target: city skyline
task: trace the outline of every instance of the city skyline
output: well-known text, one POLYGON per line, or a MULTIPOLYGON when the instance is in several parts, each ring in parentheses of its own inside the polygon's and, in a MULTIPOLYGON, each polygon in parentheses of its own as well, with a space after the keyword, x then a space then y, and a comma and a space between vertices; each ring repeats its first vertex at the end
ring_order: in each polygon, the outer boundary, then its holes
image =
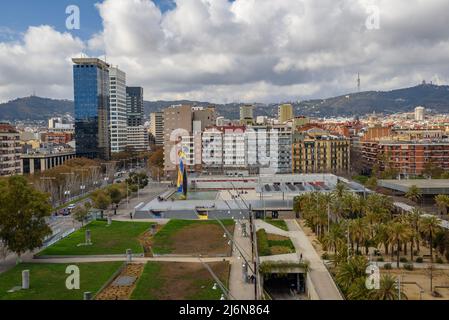
POLYGON ((80 30, 69 30, 65 28, 67 0, 53 6, 44 1, 39 8, 35 4, 24 6, 22 23, 15 22, 5 16, 16 11, 18 4, 6 4, 0 27, 0 54, 8 58, 8 63, 0 62, 0 70, 4 77, 0 79, 0 102, 35 92, 41 96, 72 99, 69 57, 80 56, 82 52, 93 57, 106 57, 108 62, 128 71, 131 85, 143 85, 147 100, 171 100, 186 99, 213 102, 278 102, 312 98, 322 98, 357 91, 357 77, 360 72, 361 90, 386 90, 414 85, 424 80, 438 84, 447 83, 447 32, 443 22, 447 20, 448 4, 441 0, 427 3, 403 1, 387 2, 356 1, 349 4, 344 1, 323 1, 319 4, 309 1, 256 2, 239 0, 193 1, 105 0, 96 5, 82 1, 74 1, 80 10, 80 30), (31 9, 45 12, 40 18, 31 15, 31 9), (23 56, 27 57, 28 65, 20 67, 23 56), (426 63, 430 52, 433 64, 426 63), (414 21, 424 21, 420 26, 414 21))

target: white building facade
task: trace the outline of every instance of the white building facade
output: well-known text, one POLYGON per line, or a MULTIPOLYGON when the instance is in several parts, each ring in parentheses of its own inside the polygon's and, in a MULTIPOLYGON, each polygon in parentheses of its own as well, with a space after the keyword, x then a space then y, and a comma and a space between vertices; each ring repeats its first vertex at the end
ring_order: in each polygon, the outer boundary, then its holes
POLYGON ((110 134, 111 152, 114 153, 123 152, 127 146, 127 123, 126 78, 126 73, 115 67, 109 68, 110 86, 110 134))

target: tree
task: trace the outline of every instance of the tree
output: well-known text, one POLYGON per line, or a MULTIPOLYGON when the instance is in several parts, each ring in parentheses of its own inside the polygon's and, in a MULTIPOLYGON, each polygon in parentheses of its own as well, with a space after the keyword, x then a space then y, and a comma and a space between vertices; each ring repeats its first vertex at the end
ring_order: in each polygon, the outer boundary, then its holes
POLYGON ((359 278, 366 278, 366 270, 368 266, 368 262, 366 258, 362 256, 354 256, 349 258, 347 262, 342 263, 337 267, 336 272, 336 280, 338 284, 342 289, 343 291, 347 293, 352 284, 359 278))
MULTIPOLYGON (((399 300, 399 293, 396 278, 388 274, 381 276, 380 283, 380 289, 374 289, 369 292, 368 297, 371 300, 399 300)), ((401 287, 401 294, 400 299, 408 299, 401 287)))
POLYGON ((87 202, 83 205, 85 206, 78 206, 73 210, 72 214, 73 218, 79 222, 83 225, 87 218, 88 217, 91 206, 89 202, 87 202))
POLYGON ((397 268, 399 268, 400 256, 401 243, 405 243, 410 240, 411 236, 411 232, 408 225, 405 224, 400 222, 393 222, 390 226, 389 230, 390 234, 389 238, 390 238, 391 243, 395 243, 396 244, 397 256, 397 268))
POLYGON ((436 195, 434 199, 439 210, 443 215, 447 215, 448 212, 447 209, 449 206, 449 196, 447 195, 436 195))
POLYGON ((97 209, 103 210, 107 210, 112 201, 111 198, 108 193, 103 190, 98 190, 94 192, 93 192, 91 196, 91 198, 93 202, 93 206, 97 209))
POLYGON ((421 218, 420 223, 420 228, 422 232, 426 235, 429 241, 431 259, 431 263, 433 263, 433 238, 434 236, 440 228, 440 222, 438 218, 434 216, 426 216, 421 218))
POLYGON ((137 186, 141 189, 145 188, 147 186, 149 182, 148 177, 145 173, 131 173, 129 177, 126 181, 130 186, 137 186))
POLYGON ((25 178, 20 176, 14 176, 0 182, 0 239, 10 251, 16 253, 19 259, 23 253, 42 247, 44 239, 52 233, 51 229, 48 225, 45 218, 51 215, 52 208, 49 199, 49 195, 36 190, 30 186, 25 178))
POLYGON ((324 246, 325 246, 327 250, 333 250, 334 253, 337 253, 337 250, 344 241, 344 232, 340 224, 333 224, 330 228, 329 232, 323 237, 322 242, 324 246))
POLYGON ((423 173, 424 176, 430 178, 436 179, 440 178, 444 171, 443 170, 439 165, 435 163, 433 159, 430 159, 430 161, 426 162, 424 166, 423 173))
POLYGON ((420 190, 416 185, 412 185, 408 190, 406 194, 405 195, 406 198, 416 203, 422 198, 422 195, 420 190))
POLYGON ((371 177, 366 181, 365 186, 370 189, 372 190, 376 190, 378 186, 378 181, 376 177, 374 176, 372 177, 371 177))
POLYGON ((108 188, 108 193, 112 203, 118 205, 122 199, 126 196, 126 192, 123 194, 121 186, 117 185, 113 185, 108 188))

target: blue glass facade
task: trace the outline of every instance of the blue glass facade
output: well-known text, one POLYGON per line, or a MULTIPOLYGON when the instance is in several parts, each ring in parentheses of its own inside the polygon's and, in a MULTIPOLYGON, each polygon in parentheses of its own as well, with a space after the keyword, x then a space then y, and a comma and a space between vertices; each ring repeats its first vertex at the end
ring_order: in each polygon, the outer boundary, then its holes
POLYGON ((74 84, 75 118, 75 128, 76 150, 77 156, 92 158, 98 158, 106 160, 110 160, 109 121, 109 111, 110 107, 109 96, 109 78, 108 65, 103 62, 99 63, 95 63, 96 59, 74 59, 75 65, 73 66, 74 84))

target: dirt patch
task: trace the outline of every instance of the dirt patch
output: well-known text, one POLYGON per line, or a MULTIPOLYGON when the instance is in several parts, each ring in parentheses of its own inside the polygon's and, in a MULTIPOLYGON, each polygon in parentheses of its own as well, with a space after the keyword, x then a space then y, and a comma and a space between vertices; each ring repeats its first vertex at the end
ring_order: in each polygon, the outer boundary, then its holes
MULTIPOLYGON (((158 272, 155 276, 161 283, 160 287, 148 289, 149 295, 157 300, 187 300, 208 299, 214 281, 212 277, 205 267, 200 263, 179 263, 159 262, 160 267, 158 272)), ((208 264, 217 276, 227 285, 229 277, 229 263, 225 262, 217 262, 208 264)))
POLYGON ((124 285, 120 286, 114 285, 114 281, 101 292, 97 295, 96 300, 128 300, 131 294, 134 289, 138 279, 141 275, 144 268, 144 264, 127 264, 124 269, 114 280, 120 277, 135 277, 135 281, 128 285, 124 285))
MULTIPOLYGON (((442 297, 436 298, 431 295, 430 286, 430 273, 428 270, 416 269, 414 271, 398 270, 381 270, 381 274, 390 274, 396 277, 402 275, 401 281, 403 284, 403 289, 409 300, 449 300, 449 289, 445 288, 436 288, 436 291, 441 294, 442 297)), ((433 282, 434 290, 436 286, 442 286, 449 287, 449 270, 433 270, 433 282)))
POLYGON ((283 241, 291 239, 288 237, 286 237, 274 234, 267 234, 267 239, 270 241, 283 241))
MULTIPOLYGON (((171 254, 190 254, 215 255, 231 255, 231 248, 228 244, 229 239, 223 237, 224 233, 222 227, 218 225, 206 224, 201 225, 199 224, 182 228, 171 237, 173 250, 171 254)), ((234 225, 226 227, 232 235, 234 229, 234 225)))
POLYGON ((271 249, 270 250, 272 255, 278 255, 294 253, 295 251, 287 247, 283 246, 273 246, 269 248, 271 249))
MULTIPOLYGON (((153 254, 151 249, 152 247, 153 234, 152 231, 148 231, 146 232, 138 238, 138 239, 144 250, 144 256, 147 257, 153 257, 153 254)), ((161 225, 157 225, 155 231, 155 235, 163 226, 161 225)))

